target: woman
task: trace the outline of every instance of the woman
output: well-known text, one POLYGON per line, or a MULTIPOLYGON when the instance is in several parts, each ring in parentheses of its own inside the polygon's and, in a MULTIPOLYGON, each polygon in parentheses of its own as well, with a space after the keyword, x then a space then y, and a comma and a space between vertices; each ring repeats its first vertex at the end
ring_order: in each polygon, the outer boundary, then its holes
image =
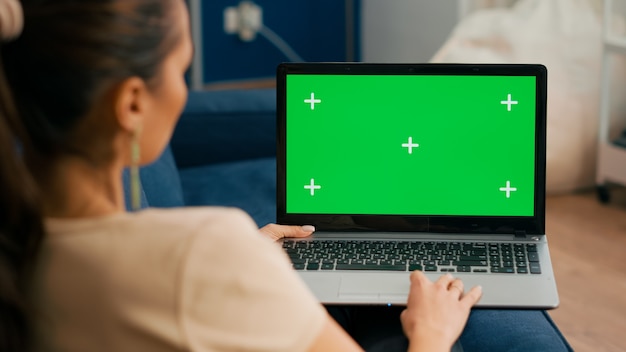
MULTIPOLYGON (((0 203, 0 350, 118 351, 239 350, 294 351, 357 351, 361 349, 328 315, 294 273, 282 251, 260 235, 250 218, 239 210, 220 208, 153 210, 126 213, 120 176, 123 168, 130 165, 136 180, 137 167, 157 159, 169 140, 186 98, 184 75, 193 55, 188 16, 183 0, 25 0, 20 3, 16 0, 0 0, 1 71, 0 76, 0 203)), ((412 351, 448 351, 461 332, 471 308, 482 295, 479 287, 465 293, 462 282, 446 274, 434 283, 418 272, 411 274, 411 290, 401 320, 412 351)), ((132 196, 138 200, 137 181, 132 196)))

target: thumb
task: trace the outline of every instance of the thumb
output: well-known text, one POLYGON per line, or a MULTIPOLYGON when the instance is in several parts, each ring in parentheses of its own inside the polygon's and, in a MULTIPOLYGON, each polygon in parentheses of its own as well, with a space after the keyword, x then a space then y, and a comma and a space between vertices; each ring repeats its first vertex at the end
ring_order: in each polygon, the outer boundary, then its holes
POLYGON ((315 227, 311 225, 306 225, 302 226, 284 226, 283 237, 305 237, 309 236, 315 231, 315 227))
POLYGON ((272 239, 275 240, 286 237, 306 237, 311 235, 316 229, 311 225, 299 226, 279 225, 275 224, 269 224, 260 229, 261 232, 272 239))

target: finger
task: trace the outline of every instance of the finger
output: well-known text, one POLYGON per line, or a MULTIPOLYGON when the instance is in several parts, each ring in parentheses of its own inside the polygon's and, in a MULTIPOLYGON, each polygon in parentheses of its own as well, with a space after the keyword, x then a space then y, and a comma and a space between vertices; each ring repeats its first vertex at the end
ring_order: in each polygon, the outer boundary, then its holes
MULTIPOLYGON (((315 227, 311 225, 305 225, 303 226, 289 226, 285 229, 284 233, 284 237, 305 237, 310 236, 314 231, 315 233, 315 227)), ((277 225, 280 226, 282 225, 277 225)))
POLYGON ((455 278, 450 282, 449 287, 455 287, 461 290, 462 291, 464 291, 464 284, 462 280, 458 278, 455 278))
POLYGON ((450 284, 454 279, 452 275, 448 273, 448 274, 443 275, 434 283, 438 286, 445 288, 446 290, 448 289, 450 284))
POLYGON ((475 286, 462 297, 460 301, 464 304, 465 304, 467 308, 471 308, 473 306, 481 299, 482 295, 482 287, 480 286, 475 286))
POLYGON ((311 235, 315 231, 314 227, 310 225, 300 226, 293 226, 273 224, 269 224, 260 229, 262 232, 270 236, 274 239, 278 239, 286 237, 306 237, 311 235))
POLYGON ((310 234, 311 234, 316 231, 316 228, 312 225, 303 225, 302 227, 301 225, 301 230, 310 234))
POLYGON ((278 234, 274 232, 273 228, 274 224, 268 224, 260 229, 259 232, 264 236, 274 241, 278 240, 282 237, 278 234))
POLYGON ((419 286, 423 285, 425 283, 430 281, 422 271, 416 270, 410 273, 410 280, 412 284, 415 284, 419 286))
POLYGON ((458 295, 457 297, 461 298, 463 295, 464 290, 463 281, 462 281, 458 279, 454 279, 450 284, 450 285, 447 290, 453 293, 451 294, 458 295))
POLYGON ((400 319, 403 331, 406 336, 409 337, 410 332, 411 328, 410 327, 409 314, 406 308, 401 312, 400 317, 400 319))
POLYGON ((410 273, 410 289, 409 294, 407 298, 407 306, 411 306, 415 301, 419 299, 424 290, 432 284, 430 281, 421 271, 416 270, 410 273))

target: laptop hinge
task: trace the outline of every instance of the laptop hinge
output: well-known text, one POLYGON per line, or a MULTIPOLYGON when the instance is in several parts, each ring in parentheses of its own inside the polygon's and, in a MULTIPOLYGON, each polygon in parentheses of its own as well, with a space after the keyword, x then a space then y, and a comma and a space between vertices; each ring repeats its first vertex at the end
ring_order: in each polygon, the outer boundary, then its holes
POLYGON ((519 230, 515 231, 514 236, 515 234, 515 238, 526 238, 526 231, 522 230, 519 230))

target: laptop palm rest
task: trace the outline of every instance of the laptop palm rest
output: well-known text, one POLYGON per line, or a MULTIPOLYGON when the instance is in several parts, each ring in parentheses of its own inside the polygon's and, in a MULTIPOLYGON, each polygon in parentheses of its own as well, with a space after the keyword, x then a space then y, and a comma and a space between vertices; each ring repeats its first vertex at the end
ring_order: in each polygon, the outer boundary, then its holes
POLYGON ((341 279, 339 294, 339 298, 347 299, 348 298, 369 298, 376 299, 376 301, 388 299, 391 301, 396 301, 398 300, 405 301, 409 290, 410 283, 407 275, 403 275, 375 274, 377 273, 367 274, 363 273, 362 275, 344 275, 341 279))

